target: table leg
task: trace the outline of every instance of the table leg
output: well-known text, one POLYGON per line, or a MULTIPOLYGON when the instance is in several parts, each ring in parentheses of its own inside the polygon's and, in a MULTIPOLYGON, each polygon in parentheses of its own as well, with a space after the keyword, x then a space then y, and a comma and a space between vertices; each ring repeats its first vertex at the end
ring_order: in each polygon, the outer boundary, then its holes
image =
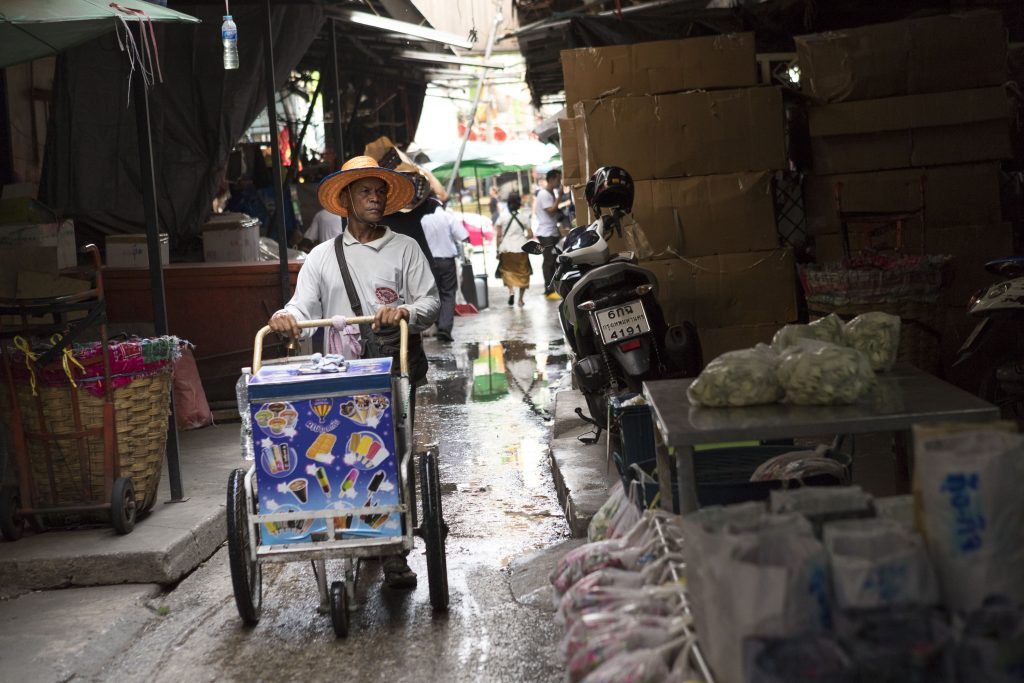
POLYGON ((684 446, 675 449, 679 495, 679 512, 684 515, 697 510, 699 506, 697 495, 694 467, 694 450, 692 446, 684 446))
POLYGON ((666 449, 662 447, 656 447, 656 471, 659 484, 659 499, 661 508, 669 512, 674 512, 671 482, 671 470, 669 458, 673 449, 666 449))

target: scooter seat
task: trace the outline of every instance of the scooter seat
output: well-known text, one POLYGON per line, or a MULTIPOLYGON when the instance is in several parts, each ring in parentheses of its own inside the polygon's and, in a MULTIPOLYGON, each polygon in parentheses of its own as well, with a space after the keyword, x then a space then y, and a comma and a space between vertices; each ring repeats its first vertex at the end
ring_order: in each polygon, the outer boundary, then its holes
POLYGON ((985 267, 988 272, 1007 278, 1012 278, 1024 275, 1024 256, 1016 256, 997 259, 986 263, 985 267))

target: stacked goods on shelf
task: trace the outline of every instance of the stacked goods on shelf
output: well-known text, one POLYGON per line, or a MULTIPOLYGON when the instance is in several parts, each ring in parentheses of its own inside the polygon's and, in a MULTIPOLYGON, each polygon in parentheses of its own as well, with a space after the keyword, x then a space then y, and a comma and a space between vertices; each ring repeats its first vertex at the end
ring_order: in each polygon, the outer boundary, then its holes
POLYGON ((779 88, 758 86, 753 34, 736 34, 561 52, 569 119, 561 120, 562 156, 577 207, 577 223, 592 220, 585 207, 582 184, 599 167, 613 165, 625 168, 635 180, 634 223, 625 221, 623 237, 610 239, 611 250, 630 250, 659 277, 661 303, 670 322, 694 321, 704 341, 706 358, 768 338, 778 325, 796 319, 795 267, 792 252, 778 248, 771 171, 786 167, 783 98, 779 88))
MULTIPOLYGON (((946 361, 972 327, 965 310, 969 294, 993 281, 983 267, 986 261, 1012 253, 1012 226, 1004 221, 1000 203, 1000 160, 1011 157, 1009 130, 1010 104, 1003 87, 1007 77, 1007 43, 1002 17, 998 12, 974 11, 796 37, 803 89, 814 102, 808 112, 813 172, 805 180, 804 195, 808 234, 814 237, 818 264, 837 263, 843 256, 838 200, 845 214, 907 214, 899 246, 906 254, 950 255, 953 263, 942 288, 914 310, 893 311, 918 324, 907 330, 923 330, 917 353, 908 348, 906 357, 929 371, 939 372, 940 344, 946 361)), ((897 247, 894 232, 882 232, 869 239, 858 220, 849 220, 851 253, 867 247, 885 250, 897 247)), ((858 312, 820 305, 821 311, 858 312)), ((914 334, 908 334, 904 343, 915 344, 914 334)))

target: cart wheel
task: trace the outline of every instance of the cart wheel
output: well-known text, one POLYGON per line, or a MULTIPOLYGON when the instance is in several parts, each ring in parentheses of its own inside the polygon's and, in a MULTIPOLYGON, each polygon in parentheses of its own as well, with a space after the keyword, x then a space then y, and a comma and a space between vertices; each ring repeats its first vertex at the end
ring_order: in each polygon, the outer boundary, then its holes
POLYGON ((25 526, 25 519, 18 513, 18 509, 21 505, 19 489, 12 486, 0 487, 0 532, 5 540, 12 542, 21 539, 25 526))
POLYGON ((445 547, 445 529, 442 517, 441 498, 438 466, 435 454, 428 450, 420 459, 420 470, 423 516, 421 528, 426 548, 429 590, 431 605, 435 611, 446 611, 449 603, 445 547))
POLYGON ((121 477, 114 480, 111 501, 111 520, 114 530, 119 534, 128 534, 134 529, 137 510, 134 488, 130 479, 121 477))
POLYGON ((336 581, 331 584, 330 595, 330 610, 332 623, 334 631, 337 637, 342 638, 347 638, 349 631, 348 597, 345 583, 340 581, 336 581))
POLYGON ((250 553, 250 536, 252 528, 246 508, 245 473, 242 469, 236 469, 230 474, 227 495, 227 527, 229 562, 236 605, 241 618, 246 625, 255 625, 259 620, 262 608, 262 571, 259 562, 252 560, 250 553))

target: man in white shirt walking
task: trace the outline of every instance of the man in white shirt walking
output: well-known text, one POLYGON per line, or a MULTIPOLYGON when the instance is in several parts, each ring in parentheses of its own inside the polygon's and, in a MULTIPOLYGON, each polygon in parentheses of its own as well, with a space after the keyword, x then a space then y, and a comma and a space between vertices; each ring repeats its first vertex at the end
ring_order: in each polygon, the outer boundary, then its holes
POLYGON ((561 170, 553 169, 546 173, 546 188, 541 189, 537 194, 534 209, 534 215, 536 219, 536 227, 534 232, 538 240, 545 249, 543 257, 543 274, 545 286, 544 295, 549 296, 554 290, 548 287, 556 269, 555 255, 552 248, 557 244, 561 236, 557 223, 557 193, 561 184, 561 170))
MULTIPOLYGON (((429 263, 414 239, 396 233, 378 222, 383 216, 401 209, 413 196, 413 183, 400 173, 379 167, 372 157, 360 156, 347 161, 340 171, 324 179, 318 189, 318 198, 325 209, 348 219, 347 229, 343 234, 312 249, 300 270, 294 295, 284 308, 273 314, 268 324, 276 332, 300 336, 299 321, 340 316, 350 318, 355 315, 342 274, 340 250, 364 315, 373 315, 372 331, 385 348, 393 348, 397 330, 384 330, 406 320, 410 328, 409 343, 410 380, 414 387, 426 381, 427 363, 419 333, 435 322, 439 306, 438 295, 429 263)), ((408 589, 416 586, 416 576, 402 556, 388 557, 383 568, 387 587, 408 589)), ((415 426, 415 394, 413 390, 410 402, 410 413, 415 426)))
POLYGON ((458 287, 457 266, 457 258, 460 254, 462 243, 470 237, 463 223, 446 210, 431 196, 425 200, 432 203, 434 210, 421 218, 421 223, 433 257, 431 267, 437 286, 440 302, 440 308, 437 323, 437 335, 440 340, 448 342, 453 341, 452 333, 456 293, 458 287))

